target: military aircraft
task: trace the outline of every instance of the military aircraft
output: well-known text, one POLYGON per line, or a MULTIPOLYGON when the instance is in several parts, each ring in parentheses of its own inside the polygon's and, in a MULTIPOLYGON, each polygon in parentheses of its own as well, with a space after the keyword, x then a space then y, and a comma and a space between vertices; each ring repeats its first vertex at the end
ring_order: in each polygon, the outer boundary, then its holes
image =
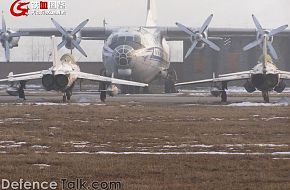
MULTIPOLYGON (((79 67, 74 58, 71 54, 66 54, 62 56, 59 61, 57 54, 57 49, 55 41, 55 37, 53 35, 52 40, 52 45, 53 49, 52 53, 53 61, 53 66, 46 70, 39 71, 27 73, 17 74, 10 73, 6 79, 0 79, 0 82, 6 82, 11 83, 7 91, 9 95, 19 95, 19 98, 25 99, 24 91, 26 82, 33 80, 42 79, 42 84, 45 90, 48 91, 54 90, 63 94, 63 101, 65 102, 71 99, 73 89, 75 84, 78 79, 95 81, 99 82, 103 82, 107 84, 108 88, 102 91, 101 93, 108 93, 112 96, 117 95, 119 90, 115 85, 117 84, 122 85, 128 85, 144 87, 148 86, 147 84, 129 81, 97 75, 81 72, 79 67)), ((105 99, 100 99, 103 101, 105 99)))
MULTIPOLYGON (((157 78, 163 78, 171 81, 165 88, 167 92, 174 92, 174 82, 175 78, 174 73, 170 71, 170 48, 167 41, 186 40, 190 40, 193 44, 188 53, 187 56, 196 48, 201 49, 207 44, 215 50, 219 50, 219 47, 209 41, 208 33, 208 27, 214 15, 210 15, 206 21, 199 30, 190 29, 178 23, 176 24, 181 28, 171 27, 161 27, 157 26, 156 7, 155 0, 147 0, 147 17, 145 26, 135 27, 109 27, 105 25, 104 27, 85 27, 89 20, 88 19, 79 24, 76 28, 65 28, 52 18, 51 20, 56 28, 50 28, 20 29, 16 32, 10 31, 8 35, 1 41, 2 45, 9 43, 10 46, 5 45, 4 48, 8 52, 9 48, 17 47, 19 38, 18 36, 50 36, 54 35, 58 37, 62 37, 62 42, 58 45, 58 49, 65 47, 71 50, 75 48, 85 56, 87 56, 85 52, 80 45, 81 40, 100 40, 105 41, 103 48, 103 62, 105 69, 101 74, 109 77, 113 77, 135 81, 143 83, 150 83, 157 78)), ((106 99, 106 93, 101 93, 102 99, 106 99)), ((105 90, 106 85, 102 84, 100 89, 105 90)), ((0 34, 5 34, 3 29, 0 34)))
POLYGON ((242 80, 246 80, 244 86, 247 92, 251 93, 257 90, 261 91, 263 98, 265 102, 269 103, 269 92, 274 90, 279 93, 283 92, 286 86, 285 80, 290 80, 290 72, 284 71, 279 70, 273 61, 272 56, 275 60, 278 58, 277 54, 273 46, 272 47, 273 38, 276 34, 280 33, 286 29, 289 25, 284 25, 270 31, 264 30, 256 17, 252 15, 253 20, 257 29, 257 39, 243 48, 244 52, 248 50, 259 45, 263 48, 263 53, 259 60, 257 65, 253 69, 249 71, 239 72, 220 75, 216 78, 214 74, 212 79, 208 79, 196 81, 177 83, 176 86, 180 86, 197 84, 206 83, 212 83, 211 93, 215 96, 221 96, 221 101, 226 103, 227 99, 227 95, 226 91, 228 82, 233 81, 242 80), (268 49, 269 49, 271 56, 268 53, 268 49), (217 85, 220 83, 222 85, 217 85))

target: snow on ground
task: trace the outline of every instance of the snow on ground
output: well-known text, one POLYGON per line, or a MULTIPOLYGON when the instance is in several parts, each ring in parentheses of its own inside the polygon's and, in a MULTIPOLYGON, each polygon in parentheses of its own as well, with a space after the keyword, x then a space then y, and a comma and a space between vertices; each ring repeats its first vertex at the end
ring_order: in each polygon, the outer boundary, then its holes
POLYGON ((277 101, 279 102, 271 103, 261 103, 247 102, 233 103, 225 106, 241 107, 267 107, 271 106, 269 107, 276 106, 289 106, 290 104, 290 99, 285 97, 282 98, 277 101))

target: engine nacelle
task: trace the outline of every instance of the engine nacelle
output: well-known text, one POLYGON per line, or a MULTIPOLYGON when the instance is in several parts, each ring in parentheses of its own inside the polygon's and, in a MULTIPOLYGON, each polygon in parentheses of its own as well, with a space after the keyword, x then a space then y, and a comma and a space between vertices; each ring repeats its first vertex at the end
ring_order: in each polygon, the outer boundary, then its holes
POLYGON ((281 93, 285 90, 286 86, 286 84, 283 80, 281 81, 280 81, 278 85, 274 88, 274 91, 278 92, 276 93, 281 93))
POLYGON ((218 97, 220 96, 222 91, 221 88, 217 86, 213 86, 212 88, 211 86, 210 92, 213 96, 218 97))
MULTIPOLYGON (((18 42, 19 44, 20 37, 9 37, 8 40, 9 44, 9 48, 11 49, 15 47, 18 47, 18 42)), ((14 31, 10 30, 6 31, 9 33, 7 34, 11 34, 15 33, 14 31)), ((5 42, 3 41, 1 41, 1 44, 4 49, 5 47, 5 42)))
POLYGON ((117 86, 115 85, 110 85, 107 89, 107 91, 108 95, 114 97, 112 96, 117 96, 119 94, 119 90, 117 86))
MULTIPOLYGON (((70 50, 74 49, 75 48, 73 44, 72 46, 72 43, 69 42, 71 41, 64 36, 62 36, 62 39, 68 41, 68 43, 66 43, 65 47, 70 50)), ((74 38, 72 39, 76 40, 77 44, 80 44, 81 42, 81 35, 82 34, 78 33, 72 37, 74 38)), ((70 33, 73 31, 68 31, 70 33)))
POLYGON ((244 87, 248 93, 252 93, 256 91, 256 89, 252 83, 253 82, 247 81, 244 85, 244 87))

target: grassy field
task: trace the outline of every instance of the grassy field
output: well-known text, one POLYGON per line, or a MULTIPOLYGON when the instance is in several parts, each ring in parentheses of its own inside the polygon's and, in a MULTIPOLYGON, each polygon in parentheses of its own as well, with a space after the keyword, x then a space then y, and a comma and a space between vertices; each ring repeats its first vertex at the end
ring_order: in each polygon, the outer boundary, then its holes
POLYGON ((34 105, 4 104, 0 106, 0 178, 15 180, 23 179, 33 181, 38 181, 83 178, 88 181, 121 181, 124 189, 155 189, 280 189, 290 189, 290 107, 251 107, 199 106, 176 104, 164 105, 166 104, 118 103, 109 103, 90 105, 34 105))

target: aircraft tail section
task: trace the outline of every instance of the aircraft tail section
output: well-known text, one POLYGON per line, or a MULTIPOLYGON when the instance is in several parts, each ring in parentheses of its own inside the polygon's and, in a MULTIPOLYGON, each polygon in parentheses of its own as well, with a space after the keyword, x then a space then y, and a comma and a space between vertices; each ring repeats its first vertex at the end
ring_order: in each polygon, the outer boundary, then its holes
POLYGON ((52 57, 53 65, 54 67, 58 65, 59 64, 58 57, 57 49, 56 42, 56 37, 54 36, 51 37, 52 45, 52 57))
POLYGON ((147 0, 147 11, 146 26, 149 27, 156 27, 157 25, 157 20, 156 5, 156 0, 147 0))

